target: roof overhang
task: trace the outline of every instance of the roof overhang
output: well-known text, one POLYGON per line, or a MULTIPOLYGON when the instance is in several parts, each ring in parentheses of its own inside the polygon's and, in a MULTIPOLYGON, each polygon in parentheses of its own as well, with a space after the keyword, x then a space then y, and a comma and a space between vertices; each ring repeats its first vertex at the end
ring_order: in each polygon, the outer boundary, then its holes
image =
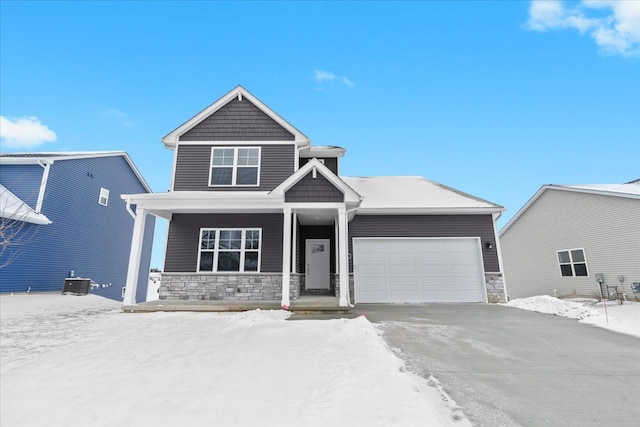
POLYGON ((338 158, 343 158, 347 150, 343 148, 335 146, 313 146, 309 146, 309 148, 301 150, 300 155, 301 158, 331 158, 333 157, 338 158))
POLYGON ((55 163, 57 161, 97 158, 118 156, 122 156, 128 164, 140 182, 147 192, 151 193, 152 191, 150 187, 137 168, 129 156, 127 152, 121 151, 97 151, 95 152, 54 152, 30 153, 13 153, 9 156, 0 156, 0 165, 33 165, 37 164, 42 166, 55 163))
POLYGON ((0 185, 0 217, 10 221, 24 222, 42 225, 47 225, 53 223, 44 215, 37 212, 33 209, 25 202, 14 194, 4 186, 0 185))
POLYGON ((525 204, 505 225, 499 232, 499 236, 501 236, 515 223, 544 192, 548 190, 554 190, 578 193, 584 193, 598 195, 617 197, 636 199, 640 199, 640 194, 626 193, 594 189, 595 188, 581 188, 578 186, 568 186, 562 185, 546 184, 541 187, 525 204))
POLYGON ((253 95, 241 86, 239 85, 222 97, 183 124, 161 139, 166 147, 173 150, 177 146, 180 136, 187 132, 235 98, 246 98, 252 103, 266 114, 277 123, 289 132, 294 135, 294 141, 299 148, 310 145, 310 139, 253 95))
POLYGON ((489 215, 496 214, 500 215, 505 209, 487 208, 411 208, 406 207, 402 208, 359 208, 357 211, 357 215, 480 215, 484 214, 489 215))

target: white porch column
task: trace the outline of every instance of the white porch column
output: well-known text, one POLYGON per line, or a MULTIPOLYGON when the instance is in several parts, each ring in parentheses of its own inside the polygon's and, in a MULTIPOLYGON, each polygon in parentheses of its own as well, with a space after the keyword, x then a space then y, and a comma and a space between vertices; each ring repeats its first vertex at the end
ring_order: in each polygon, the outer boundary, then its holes
POLYGON ((143 208, 137 208, 132 236, 132 240, 125 289, 125 294, 123 302, 123 305, 136 305, 136 294, 139 275, 141 258, 143 245, 146 219, 147 213, 143 208))
POLYGON ((338 215, 339 253, 339 283, 340 287, 339 294, 339 302, 340 306, 345 307, 349 305, 349 282, 348 245, 348 219, 345 206, 338 209, 338 215))
POLYGON ((283 309, 288 309, 290 302, 290 289, 291 255, 292 222, 292 210, 289 208, 284 208, 283 239, 283 246, 282 281, 282 296, 281 305, 283 309))

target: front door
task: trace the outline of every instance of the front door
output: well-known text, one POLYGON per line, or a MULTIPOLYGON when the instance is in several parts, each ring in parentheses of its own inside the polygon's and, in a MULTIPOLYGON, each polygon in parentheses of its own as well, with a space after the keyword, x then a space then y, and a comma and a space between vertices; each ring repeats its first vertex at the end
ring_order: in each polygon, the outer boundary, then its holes
POLYGON ((330 289, 330 239, 307 239, 306 244, 305 257, 306 261, 305 278, 305 289, 330 289))

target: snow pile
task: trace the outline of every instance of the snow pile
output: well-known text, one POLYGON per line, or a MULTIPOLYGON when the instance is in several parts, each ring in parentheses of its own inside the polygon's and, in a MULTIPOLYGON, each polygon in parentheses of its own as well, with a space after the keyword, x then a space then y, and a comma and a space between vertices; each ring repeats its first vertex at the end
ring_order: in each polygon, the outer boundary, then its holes
POLYGON ((562 300, 550 296, 542 295, 527 298, 515 299, 503 305, 520 309, 561 316, 579 320, 581 323, 590 324, 617 332, 640 337, 640 303, 633 301, 628 301, 621 305, 616 302, 610 301, 606 302, 606 310, 604 303, 588 299, 578 301, 562 300))
POLYGON ((565 300, 561 300, 557 298, 545 295, 531 297, 512 300, 502 305, 516 308, 548 314, 551 314, 574 319, 583 319, 590 316, 597 316, 599 313, 594 309, 579 303, 565 300))
POLYGON ((286 321, 289 313, 281 311, 255 311, 243 313, 164 313, 128 314, 113 309, 114 302, 94 295, 80 296, 31 296, 1 296, 0 365, 0 409, 3 427, 53 425, 76 426, 119 425, 188 426, 317 426, 338 425, 361 426, 468 426, 469 422, 433 379, 429 381, 404 371, 404 363, 389 350, 376 327, 364 318, 351 319, 286 321))

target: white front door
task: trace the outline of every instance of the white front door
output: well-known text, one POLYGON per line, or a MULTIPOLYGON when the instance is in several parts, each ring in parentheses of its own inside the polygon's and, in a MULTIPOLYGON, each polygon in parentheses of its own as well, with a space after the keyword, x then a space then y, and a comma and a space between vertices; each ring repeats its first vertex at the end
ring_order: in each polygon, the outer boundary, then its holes
POLYGON ((306 261, 305 272, 305 289, 330 289, 330 239, 307 239, 306 244, 305 257, 306 261))

